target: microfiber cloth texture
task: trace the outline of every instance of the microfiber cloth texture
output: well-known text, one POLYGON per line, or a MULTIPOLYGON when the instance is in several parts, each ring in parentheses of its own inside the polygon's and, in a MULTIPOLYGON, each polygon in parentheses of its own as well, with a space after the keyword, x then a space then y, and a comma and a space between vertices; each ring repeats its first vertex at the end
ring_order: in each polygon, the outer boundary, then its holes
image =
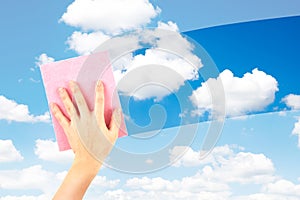
MULTIPOLYGON (((105 90, 105 116, 106 124, 108 124, 110 120, 112 111, 115 108, 121 108, 118 94, 116 90, 116 86, 110 62, 108 52, 99 52, 86 56, 82 56, 60 61, 45 64, 40 67, 43 81, 48 102, 57 103, 67 117, 66 111, 57 91, 60 87, 66 88, 71 95, 68 85, 69 81, 76 81, 79 85, 90 109, 94 110, 95 85, 98 80, 102 80, 105 90)), ((62 128, 53 115, 52 117, 53 125, 59 149, 61 151, 67 150, 71 148, 69 144, 66 136, 62 128)), ((127 135, 126 127, 124 120, 122 120, 119 133, 119 137, 127 135)))

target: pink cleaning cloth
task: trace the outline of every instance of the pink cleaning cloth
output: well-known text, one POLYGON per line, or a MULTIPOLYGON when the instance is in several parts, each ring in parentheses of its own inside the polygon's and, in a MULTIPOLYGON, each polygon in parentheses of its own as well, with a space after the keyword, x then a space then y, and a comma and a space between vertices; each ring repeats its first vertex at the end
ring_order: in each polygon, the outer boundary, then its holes
MULTIPOLYGON (((58 104, 66 116, 68 116, 61 100, 57 92, 58 88, 63 87, 67 89, 70 95, 71 94, 68 88, 68 82, 71 80, 76 81, 79 85, 90 109, 94 110, 95 85, 98 80, 102 80, 105 89, 105 116, 106 124, 109 124, 111 117, 112 110, 115 108, 121 108, 118 94, 116 90, 116 86, 110 62, 108 52, 99 52, 86 56, 82 56, 61 61, 45 64, 41 66, 41 72, 47 97, 49 103, 52 102, 58 104)), ((57 141, 60 151, 71 149, 67 139, 67 138, 62 128, 53 115, 52 120, 57 141)), ((119 133, 119 137, 127 135, 125 123, 123 118, 119 133)))

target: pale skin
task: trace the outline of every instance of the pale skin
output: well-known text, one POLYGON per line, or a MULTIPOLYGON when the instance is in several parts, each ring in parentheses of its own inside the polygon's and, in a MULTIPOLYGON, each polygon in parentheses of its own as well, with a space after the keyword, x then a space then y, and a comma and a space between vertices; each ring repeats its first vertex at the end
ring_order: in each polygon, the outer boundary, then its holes
POLYGON ((51 111, 53 115, 58 121, 61 126, 62 126, 67 137, 70 145, 75 155, 74 160, 69 171, 61 185, 54 196, 52 200, 59 200, 61 199, 66 200, 70 199, 74 200, 78 200, 82 199, 86 191, 102 165, 102 162, 110 152, 118 137, 119 127, 121 116, 121 112, 118 110, 114 110, 109 126, 106 125, 104 115, 104 87, 102 82, 98 81, 95 88, 95 106, 93 112, 89 109, 77 83, 72 81, 69 84, 70 89, 77 105, 77 109, 65 88, 59 88, 58 91, 65 108, 68 116, 64 115, 58 105, 53 103, 50 104, 51 111), (85 135, 93 142, 97 142, 97 159, 88 152, 79 135, 85 135), (99 138, 96 140, 92 140, 95 138, 99 138))

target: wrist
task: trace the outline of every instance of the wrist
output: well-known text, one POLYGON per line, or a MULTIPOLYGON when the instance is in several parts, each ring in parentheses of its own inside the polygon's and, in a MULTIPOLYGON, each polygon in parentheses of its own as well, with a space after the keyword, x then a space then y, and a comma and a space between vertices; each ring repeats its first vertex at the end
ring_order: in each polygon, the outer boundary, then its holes
POLYGON ((101 166, 101 163, 97 162, 96 160, 80 159, 78 158, 81 158, 75 155, 75 158, 69 171, 63 182, 53 199, 75 199, 82 199, 85 192, 90 184, 97 174, 101 166))
POLYGON ((89 158, 80 156, 76 156, 75 154, 75 158, 72 165, 72 168, 74 168, 74 170, 79 171, 77 172, 85 176, 96 176, 98 172, 99 171, 102 164, 96 160, 92 158, 93 159, 89 158))

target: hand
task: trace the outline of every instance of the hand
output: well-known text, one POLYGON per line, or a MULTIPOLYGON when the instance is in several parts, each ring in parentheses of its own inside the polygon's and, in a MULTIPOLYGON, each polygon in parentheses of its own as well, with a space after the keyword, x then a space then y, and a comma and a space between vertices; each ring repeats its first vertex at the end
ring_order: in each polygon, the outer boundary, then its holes
POLYGON ((50 104, 51 110, 54 116, 62 127, 68 139, 69 143, 75 154, 74 162, 66 178, 56 194, 54 198, 58 200, 60 196, 66 198, 66 194, 72 195, 71 200, 75 196, 77 200, 80 195, 83 196, 88 186, 97 173, 100 168, 102 163, 111 150, 115 142, 118 137, 119 127, 121 120, 121 114, 119 110, 114 111, 108 128, 106 125, 104 115, 104 88, 102 82, 98 80, 95 90, 95 104, 94 111, 90 111, 82 94, 78 85, 73 81, 68 83, 76 103, 76 105, 74 105, 66 89, 62 88, 59 89, 59 94, 66 109, 68 116, 65 116, 56 104, 50 104), (73 186, 70 186, 70 182, 73 182, 73 186))

